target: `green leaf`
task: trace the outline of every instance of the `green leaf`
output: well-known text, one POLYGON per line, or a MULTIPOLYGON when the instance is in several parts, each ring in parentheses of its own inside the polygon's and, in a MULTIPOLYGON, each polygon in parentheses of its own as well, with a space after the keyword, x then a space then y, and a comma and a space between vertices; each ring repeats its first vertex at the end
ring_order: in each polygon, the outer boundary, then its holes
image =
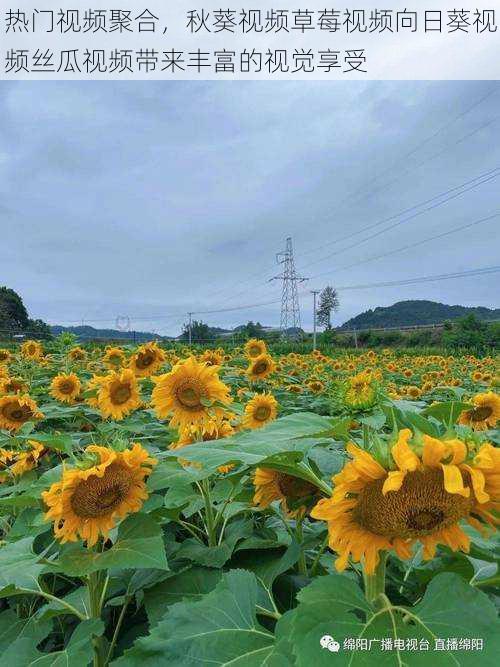
POLYGON ((147 637, 139 638, 133 647, 120 658, 111 664, 115 667, 153 667, 171 664, 177 667, 191 667, 196 664, 239 667, 261 667, 272 650, 274 637, 257 623, 255 612, 257 593, 257 583, 253 574, 240 570, 233 570, 225 575, 213 591, 194 602, 181 602, 170 607, 165 616, 147 637))
POLYGON ((386 598, 383 608, 376 609, 368 604, 360 588, 345 576, 331 575, 319 578, 298 594, 299 604, 288 627, 289 636, 279 637, 291 645, 298 667, 314 664, 319 667, 335 664, 357 667, 379 663, 385 666, 405 665, 419 667, 430 664, 440 667, 456 665, 474 667, 480 659, 482 666, 494 665, 500 649, 499 631, 500 627, 495 608, 486 595, 468 585, 457 574, 443 573, 432 579, 421 602, 411 609, 391 604, 386 598), (484 641, 484 651, 452 650, 446 647, 447 639, 478 638, 484 641), (382 639, 417 641, 417 650, 396 647, 391 650, 382 650, 382 639), (320 638, 327 634, 340 644, 340 650, 336 654, 321 647, 320 638), (369 650, 352 650, 343 643, 357 640, 368 640, 369 650), (435 639, 444 640, 445 650, 435 650, 435 639))
POLYGON ((109 550, 99 553, 84 548, 78 545, 68 547, 62 554, 59 561, 55 565, 63 572, 71 576, 82 576, 102 569, 113 568, 145 568, 168 569, 161 528, 150 516, 138 513, 130 516, 119 525, 117 541, 109 550))
POLYGON ((238 519, 227 525, 224 535, 224 539, 219 546, 208 547, 194 539, 188 539, 184 540, 180 548, 176 554, 176 559, 186 558, 200 565, 211 567, 222 567, 230 558, 238 542, 251 536, 253 531, 253 524, 251 520, 238 519))
POLYGON ((99 619, 90 619, 81 622, 74 631, 66 648, 63 650, 48 654, 40 654, 40 657, 27 663, 27 667, 68 667, 68 665, 86 665, 91 662, 93 654, 93 648, 92 639, 96 636, 101 636, 104 630, 104 623, 99 619))
POLYGON ((148 480, 147 484, 149 491, 155 491, 161 489, 188 485, 210 476, 211 472, 204 469, 200 469, 192 467, 183 468, 176 460, 167 460, 159 463, 154 469, 148 480))
MULTIPOLYGON (((202 463, 204 469, 213 470, 219 466, 231 462, 239 462, 248 465, 256 465, 265 459, 286 452, 295 452, 298 459, 302 458, 305 450, 314 444, 313 439, 305 444, 301 442, 301 438, 321 433, 323 438, 325 433, 332 430, 332 421, 313 413, 304 412, 286 416, 273 422, 261 429, 242 433, 216 441, 195 444, 182 448, 182 458, 191 461, 197 461, 202 463)), ((172 457, 180 454, 172 452, 172 457)))
POLYGON ((41 655, 36 646, 48 635, 51 630, 51 623, 48 621, 41 622, 34 618, 33 616, 27 619, 19 619, 15 613, 10 609, 0 613, 0 653, 3 665, 11 667, 31 664, 31 661, 41 655))
POLYGON ((437 403, 424 409, 421 414, 425 416, 433 417, 447 425, 451 425, 455 424, 458 418, 463 411, 474 407, 467 403, 456 401, 446 401, 448 402, 437 403))
POLYGON ((195 566, 188 569, 176 575, 171 577, 146 591, 144 597, 145 606, 151 626, 155 625, 164 615, 170 605, 182 601, 192 601, 201 599, 203 595, 212 591, 220 581, 223 573, 219 570, 195 566))
POLYGON ((38 563, 40 557, 33 552, 32 547, 34 537, 26 537, 15 542, 7 544, 0 548, 0 589, 10 587, 34 589, 38 589, 38 578, 44 569, 44 565, 38 563))

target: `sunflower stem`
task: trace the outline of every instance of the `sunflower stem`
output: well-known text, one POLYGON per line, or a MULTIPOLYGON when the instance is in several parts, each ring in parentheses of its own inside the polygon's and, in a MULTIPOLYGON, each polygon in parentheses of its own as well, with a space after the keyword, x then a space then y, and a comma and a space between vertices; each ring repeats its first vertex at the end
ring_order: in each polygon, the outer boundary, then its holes
POLYGON ((303 518, 298 518, 296 522, 296 534, 297 540, 299 544, 300 549, 300 553, 298 563, 299 573, 307 577, 308 576, 308 572, 304 549, 303 544, 303 518))
MULTIPOLYGON (((101 579, 100 572, 93 572, 88 575, 88 584, 90 607, 90 614, 91 618, 101 618, 101 614, 103 598, 103 582, 101 579)), ((94 653, 93 662, 93 667, 102 667, 105 665, 104 656, 104 649, 102 637, 95 637, 93 640, 94 653)))
POLYGON ((202 480, 202 487, 205 504, 205 515, 207 530, 208 546, 212 547, 217 545, 215 522, 210 492, 210 483, 208 479, 202 480))
POLYGON ((380 595, 385 594, 385 587, 386 565, 387 553, 382 550, 379 554, 379 562, 377 565, 373 574, 368 574, 363 570, 365 592, 365 596, 368 602, 374 605, 380 595))

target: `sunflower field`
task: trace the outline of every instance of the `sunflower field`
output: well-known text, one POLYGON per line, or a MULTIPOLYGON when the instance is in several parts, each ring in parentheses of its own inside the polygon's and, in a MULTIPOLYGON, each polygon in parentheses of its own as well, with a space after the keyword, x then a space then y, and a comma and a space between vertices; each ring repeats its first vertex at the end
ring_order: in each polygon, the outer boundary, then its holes
POLYGON ((500 649, 498 613, 499 555, 496 527, 500 494, 500 408, 498 359, 464 354, 422 354, 400 350, 279 353, 257 339, 230 351, 148 343, 135 347, 77 346, 69 335, 47 342, 30 341, 0 349, 0 663, 9 667, 93 667, 214 666, 249 667, 405 665, 496 665, 500 649))

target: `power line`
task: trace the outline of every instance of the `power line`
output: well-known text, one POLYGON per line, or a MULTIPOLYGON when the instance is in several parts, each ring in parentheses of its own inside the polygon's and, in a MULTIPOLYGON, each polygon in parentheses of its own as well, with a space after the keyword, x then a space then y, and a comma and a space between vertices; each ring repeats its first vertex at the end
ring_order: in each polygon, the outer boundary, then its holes
POLYGON ((434 200, 444 197, 451 192, 461 189, 461 191, 456 193, 421 210, 408 217, 401 220, 353 244, 338 250, 324 257, 305 265, 302 269, 307 268, 315 264, 323 262, 332 257, 359 246, 360 244, 370 240, 388 231, 446 203, 472 190, 477 187, 494 179, 500 176, 500 166, 461 185, 451 189, 390 217, 367 226, 338 240, 326 243, 325 246, 344 241, 356 236, 364 231, 368 231, 396 218, 405 213, 420 207, 434 200), (481 182, 473 183, 482 177, 481 182), (464 187, 472 183, 469 187, 464 187))
MULTIPOLYGON (((332 241, 328 241, 319 247, 301 254, 303 255, 322 250, 328 246, 346 241, 377 227, 408 213, 429 204, 435 200, 440 199, 458 190, 462 191, 435 205, 436 207, 458 197, 463 194, 500 176, 500 164, 499 166, 489 170, 467 181, 427 199, 386 218, 373 223, 332 241), (468 188, 469 184, 472 187, 468 188)), ((408 220, 427 212, 434 207, 429 207, 407 219, 408 220)), ((339 251, 349 250, 352 246, 339 251)), ((326 259, 334 255, 329 255, 326 259)), ((306 266, 311 266, 311 264, 306 264, 306 266)), ((359 241, 356 245, 363 242, 359 241)))
POLYGON ((444 280, 485 275, 500 272, 500 266, 487 267, 452 273, 418 277, 403 280, 366 284, 343 286, 336 288, 340 291, 367 289, 382 287, 401 286, 430 282, 437 282, 444 280))
POLYGON ((489 221, 499 216, 500 212, 496 212, 491 215, 442 233, 389 251, 339 268, 338 269, 326 271, 310 277, 313 279, 339 271, 345 270, 386 257, 399 252, 414 248, 427 242, 439 239, 458 232, 489 221))
MULTIPOLYGON (((477 107, 499 90, 499 87, 496 83, 485 95, 461 112, 451 120, 442 126, 432 134, 425 138, 414 148, 396 160, 390 167, 378 174, 368 182, 368 185, 377 181, 381 176, 386 174, 413 155, 444 131, 461 119, 471 111, 477 107)), ((341 201, 340 205, 342 205, 351 198, 361 192, 364 186, 362 186, 341 201)), ((369 196, 375 192, 379 192, 379 188, 365 195, 365 197, 369 196)), ((409 170, 410 171, 422 165, 426 160, 409 170)), ((442 153, 440 152, 428 159, 433 159, 442 153)), ((473 130, 473 134, 483 127, 473 130)), ((458 143, 463 140, 461 138, 458 143)))
MULTIPOLYGON (((393 165, 382 173, 385 174, 419 150, 423 146, 428 143, 442 132, 462 118, 498 91, 500 87, 495 84, 487 93, 429 136, 425 138, 415 147, 396 161, 393 165)), ((458 139, 458 141, 445 147, 443 150, 425 159, 420 163, 403 173, 408 173, 440 155, 447 150, 449 146, 457 145, 482 129, 496 121, 498 116, 474 129, 472 132, 458 139)), ((336 211, 366 186, 364 186, 346 196, 337 207, 336 211)), ((238 282, 234 285, 242 285, 262 275, 262 270, 248 278, 238 282)), ((240 296, 252 290, 252 286, 236 295, 231 295, 225 298, 226 301, 240 296)), ((297 254, 298 258, 313 252, 317 252, 318 248, 313 249, 297 254)), ((226 288, 223 288, 205 298, 210 299, 219 294, 225 292, 226 288)), ((379 173, 368 185, 381 177, 379 173)), ((389 186, 401 178, 401 173, 398 178, 388 184, 389 186)), ((325 245, 329 245, 333 242, 328 242, 318 249, 323 249, 325 245)), ((409 211, 405 211, 397 215, 400 215, 409 211)), ((424 202, 420 205, 423 205, 428 202, 424 202)), ((370 196, 369 192, 366 196, 370 196)), ((447 192, 452 192, 453 189, 447 192)))

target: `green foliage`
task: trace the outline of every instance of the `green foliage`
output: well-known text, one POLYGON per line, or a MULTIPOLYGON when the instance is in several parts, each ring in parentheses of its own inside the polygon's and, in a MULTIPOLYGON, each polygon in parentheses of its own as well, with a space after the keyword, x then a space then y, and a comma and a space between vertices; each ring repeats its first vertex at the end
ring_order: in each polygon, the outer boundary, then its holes
POLYGON ((207 324, 201 321, 193 320, 190 328, 188 323, 184 324, 182 333, 180 337, 182 341, 187 342, 189 341, 189 330, 191 327, 191 342, 194 343, 211 341, 215 337, 213 332, 207 324))
POLYGON ((317 325, 325 327, 326 330, 330 330, 332 325, 331 322, 332 313, 338 311, 340 307, 340 303, 337 291, 332 286, 326 286, 319 295, 319 303, 316 315, 317 325))
POLYGON ((447 320, 453 320, 464 317, 470 314, 483 320, 492 320, 500 318, 500 309, 490 309, 483 307, 472 308, 461 306, 453 306, 426 300, 407 300, 398 302, 389 307, 378 307, 367 311, 347 321, 341 327, 345 329, 350 329, 354 327, 361 329, 421 325, 442 323, 447 320))
POLYGON ((22 332, 26 331, 32 334, 38 334, 46 336, 50 336, 50 327, 40 320, 34 320, 30 319, 21 297, 12 289, 2 286, 0 289, 0 330, 4 329, 9 331, 22 332))
POLYGON ((444 330, 443 335, 443 344, 451 348, 459 349, 464 348, 477 351, 483 351, 489 347, 498 347, 500 340, 500 327, 498 323, 490 325, 478 319, 472 314, 464 318, 460 319, 444 330))

